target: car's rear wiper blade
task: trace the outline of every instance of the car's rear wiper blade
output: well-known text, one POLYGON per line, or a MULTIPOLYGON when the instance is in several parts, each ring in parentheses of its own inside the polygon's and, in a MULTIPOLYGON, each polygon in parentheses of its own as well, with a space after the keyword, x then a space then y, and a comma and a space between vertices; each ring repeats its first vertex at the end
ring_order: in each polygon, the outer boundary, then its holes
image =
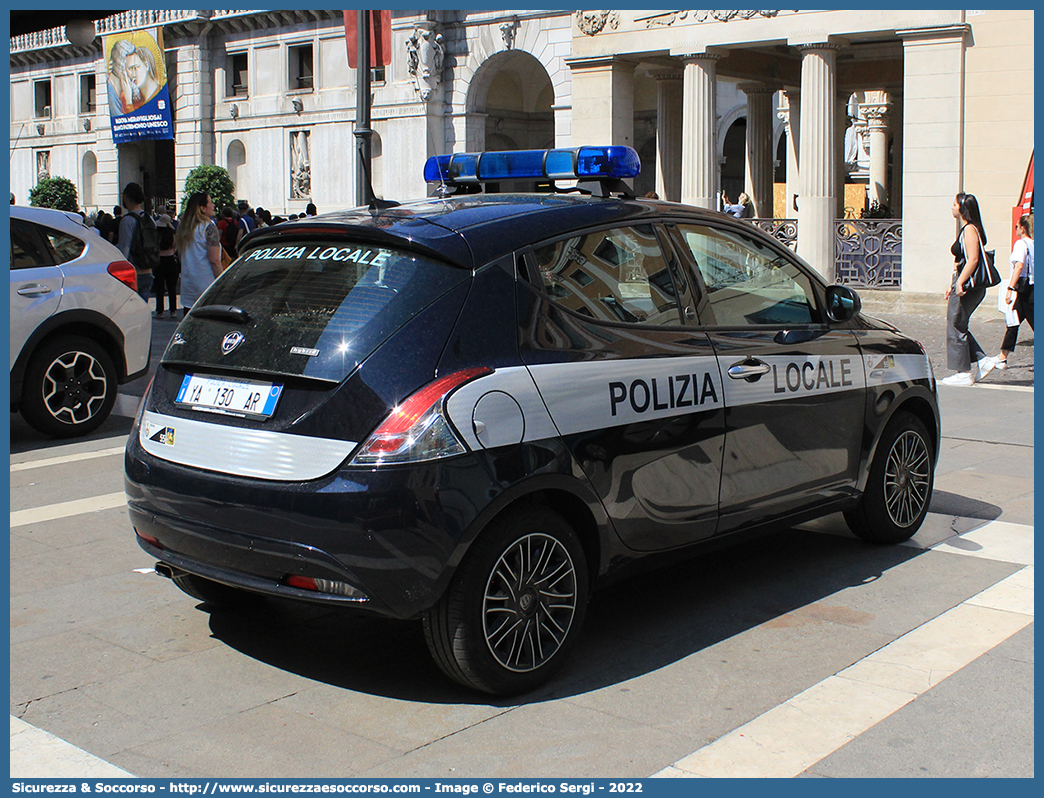
POLYGON ((207 305, 205 306, 194 306, 190 311, 189 315, 201 318, 205 318, 226 321, 230 321, 243 324, 249 323, 250 317, 248 313, 243 309, 239 307, 230 305, 207 305))

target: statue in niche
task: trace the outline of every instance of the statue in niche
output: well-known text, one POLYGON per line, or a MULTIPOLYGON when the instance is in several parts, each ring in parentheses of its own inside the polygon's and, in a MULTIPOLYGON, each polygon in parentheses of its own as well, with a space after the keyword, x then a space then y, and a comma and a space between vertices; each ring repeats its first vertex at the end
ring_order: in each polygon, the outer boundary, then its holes
POLYGON ((309 131, 292 131, 291 136, 291 199, 307 199, 311 197, 310 176, 309 147, 308 141, 309 131))
POLYGON ((434 26, 428 27, 416 25, 413 34, 406 42, 408 69, 414 80, 422 101, 427 102, 441 82, 445 52, 444 39, 434 26))
POLYGON ((37 163, 37 178, 38 182, 50 178, 50 169, 49 165, 50 157, 50 150, 45 150, 43 151, 38 151, 36 159, 37 163))

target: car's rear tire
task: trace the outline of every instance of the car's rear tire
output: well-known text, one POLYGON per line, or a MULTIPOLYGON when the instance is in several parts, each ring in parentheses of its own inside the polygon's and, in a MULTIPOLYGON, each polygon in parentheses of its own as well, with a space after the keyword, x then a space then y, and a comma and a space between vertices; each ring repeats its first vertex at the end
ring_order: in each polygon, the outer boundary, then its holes
POLYGON ((261 597, 255 594, 219 583, 196 575, 184 572, 180 572, 171 577, 175 585, 188 595, 216 609, 240 609, 259 601, 261 597))
POLYGON ((493 694, 510 695, 528 691, 545 682, 564 663, 576 645, 585 615, 588 593, 588 575, 584 551, 573 529, 561 516, 546 508, 534 506, 510 511, 495 521, 478 539, 462 561, 444 597, 422 617, 427 644, 438 665, 448 676, 469 687, 493 694))
POLYGON ((850 529, 862 539, 878 544, 895 544, 909 539, 918 531, 927 513, 933 488, 935 459, 932 442, 924 425, 915 415, 900 411, 889 422, 880 440, 870 470, 865 490, 859 504, 844 514, 850 529))
POLYGON ((108 418, 114 406, 117 394, 117 373, 111 357, 97 341, 79 336, 62 336, 44 344, 33 354, 26 370, 19 408, 27 423, 41 433, 58 438, 81 436, 93 432, 108 418))

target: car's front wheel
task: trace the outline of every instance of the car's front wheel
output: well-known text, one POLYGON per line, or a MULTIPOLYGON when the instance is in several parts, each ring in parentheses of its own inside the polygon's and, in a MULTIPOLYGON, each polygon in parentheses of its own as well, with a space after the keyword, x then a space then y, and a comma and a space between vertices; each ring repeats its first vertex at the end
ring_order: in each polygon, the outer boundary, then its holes
POLYGON ((900 411, 889 422, 879 443, 868 477, 866 488, 859 504, 845 513, 846 522, 855 534, 867 541, 884 544, 893 544, 907 540, 918 531, 927 513, 933 488, 935 459, 932 444, 924 424, 914 415, 900 411))
POLYGON ((584 552, 575 532, 561 516, 543 507, 534 506, 508 512, 492 524, 475 543, 459 567, 445 596, 423 617, 426 640, 432 654, 443 672, 466 686, 494 694, 509 695, 527 691, 543 683, 565 662, 577 641, 586 610, 588 590, 587 567, 584 552))
POLYGON ((86 435, 98 428, 108 417, 115 403, 118 388, 116 369, 110 356, 101 345, 91 339, 78 336, 64 336, 45 343, 33 356, 26 371, 20 403, 20 410, 27 423, 41 433, 58 438, 86 435))

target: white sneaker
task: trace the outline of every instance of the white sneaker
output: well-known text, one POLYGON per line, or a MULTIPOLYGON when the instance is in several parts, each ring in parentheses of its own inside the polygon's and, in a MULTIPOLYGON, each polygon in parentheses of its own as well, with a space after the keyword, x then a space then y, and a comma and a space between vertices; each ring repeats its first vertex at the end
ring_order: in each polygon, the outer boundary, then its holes
POLYGON ((995 363, 994 367, 998 370, 1006 370, 1008 367, 1008 363, 1007 359, 994 358, 995 363))
POLYGON ((996 367, 997 363, 995 359, 991 357, 985 356, 978 361, 978 379, 982 380, 996 367))
POLYGON ((940 379, 941 384, 957 386, 972 386, 976 380, 972 376, 971 372, 959 372, 941 380, 940 379))

